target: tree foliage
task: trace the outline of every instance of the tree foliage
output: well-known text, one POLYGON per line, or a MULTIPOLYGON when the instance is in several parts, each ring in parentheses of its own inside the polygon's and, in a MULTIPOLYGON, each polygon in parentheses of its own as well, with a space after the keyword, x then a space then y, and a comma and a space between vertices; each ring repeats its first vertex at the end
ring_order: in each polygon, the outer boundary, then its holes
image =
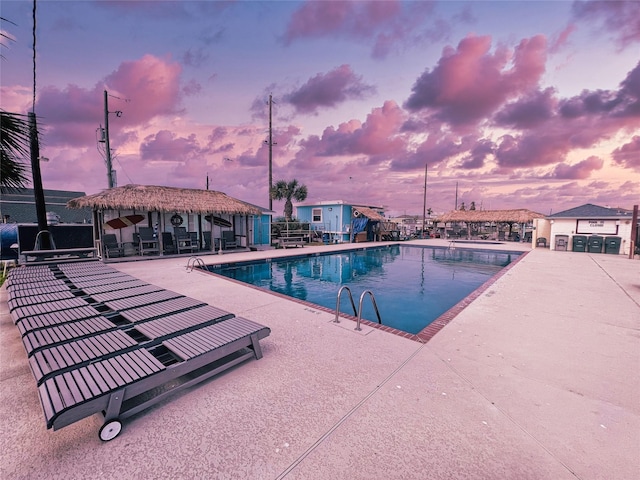
POLYGON ((272 199, 279 200, 285 200, 284 214, 286 221, 291 221, 293 211, 292 198, 298 201, 304 201, 307 197, 308 192, 306 185, 300 185, 296 178, 288 182, 284 180, 279 180, 272 188, 270 193, 272 199))
POLYGON ((28 182, 27 173, 27 165, 24 159, 29 158, 30 152, 30 129, 28 119, 25 115, 16 114, 0 110, 1 123, 0 128, 0 152, 1 156, 0 185, 3 188, 11 188, 18 189, 25 188, 28 182))

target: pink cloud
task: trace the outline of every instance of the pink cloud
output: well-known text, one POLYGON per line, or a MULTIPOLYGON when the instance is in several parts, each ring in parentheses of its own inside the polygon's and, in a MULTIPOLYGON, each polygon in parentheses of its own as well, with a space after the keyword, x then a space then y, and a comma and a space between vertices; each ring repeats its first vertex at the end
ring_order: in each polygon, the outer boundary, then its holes
MULTIPOLYGON (((554 98, 550 89, 540 92, 508 105, 494 117, 498 125, 507 126, 521 130, 521 134, 513 132, 505 135, 498 140, 498 147, 495 153, 499 165, 510 169, 554 164, 563 162, 569 152, 577 148, 590 148, 602 141, 610 139, 618 133, 640 128, 640 62, 620 84, 620 89, 616 91, 601 90, 593 91, 584 91, 579 95, 568 99, 558 100, 554 98)), ((585 172, 584 168, 569 170, 565 166, 561 166, 558 174, 577 174, 578 170, 585 172)), ((585 167, 596 165, 592 159, 585 167)))
MULTIPOLYGON (((374 1, 342 1, 321 2, 314 0, 305 3, 292 15, 282 39, 286 46, 298 40, 330 36, 358 40, 373 45, 372 56, 379 59, 384 58, 392 52, 400 49, 407 45, 413 45, 429 40, 434 41, 443 39, 451 30, 449 23, 441 18, 433 16, 435 2, 401 2, 397 0, 374 1)), ((463 14, 457 18, 465 21, 468 17, 463 14)))
POLYGON ((453 126, 474 124, 490 115, 504 102, 535 87, 544 71, 546 56, 546 40, 541 36, 523 40, 512 52, 503 47, 498 47, 494 54, 490 54, 491 38, 487 36, 481 37, 470 36, 461 41, 456 50, 450 47, 446 48, 436 67, 432 70, 426 70, 418 79, 412 89, 412 93, 405 103, 405 107, 413 112, 424 111, 435 114, 439 118, 453 126), (511 60, 514 66, 507 69, 511 60))
POLYGON ((195 135, 192 134, 187 137, 179 137, 175 134, 167 130, 162 130, 153 135, 148 135, 140 146, 141 159, 146 160, 153 160, 174 161, 178 162, 195 155, 199 154, 201 150, 195 135))
POLYGON ((583 180, 589 178, 593 171, 602 169, 604 163, 602 159, 596 156, 592 156, 574 165, 569 165, 565 163, 560 163, 556 165, 552 173, 547 177, 561 179, 583 180))
POLYGON ((408 151, 402 156, 397 156, 392 160, 390 168, 394 171, 409 171, 418 168, 423 168, 425 163, 434 166, 439 164, 450 158, 467 152, 473 146, 469 143, 465 142, 457 135, 450 132, 436 130, 430 132, 425 140, 417 146, 414 152, 408 151))
POLYGON ((303 86, 287 95, 286 100, 293 105, 297 112, 302 113, 314 112, 321 107, 334 107, 345 101, 353 99, 361 99, 375 92, 375 87, 362 83, 362 77, 355 75, 349 65, 343 65, 325 74, 318 74, 306 82, 303 86))
POLYGON ((622 166, 640 171, 640 136, 635 135, 629 143, 623 145, 612 152, 612 157, 616 163, 622 166))
POLYGON ((304 4, 293 14, 284 36, 285 44, 289 44, 296 39, 321 36, 338 33, 346 33, 350 36, 369 36, 382 24, 388 21, 390 17, 397 15, 401 9, 398 1, 392 0, 383 2, 373 1, 354 2, 337 0, 339 1, 323 2, 309 1, 304 4))
POLYGON ((528 129, 544 123, 554 116, 557 104, 557 100, 553 97, 555 92, 553 88, 548 88, 543 91, 536 90, 524 95, 511 103, 507 104, 495 115, 494 120, 498 126, 506 126, 518 129, 528 129))
POLYGON ((95 143, 95 131, 99 124, 104 124, 104 90, 109 91, 108 104, 110 112, 123 111, 122 116, 110 121, 114 136, 125 126, 136 126, 149 120, 155 116, 177 112, 180 99, 179 88, 180 65, 174 63, 170 63, 149 55, 137 61, 124 62, 117 71, 110 75, 92 89, 87 89, 74 85, 69 85, 63 89, 52 86, 43 87, 37 98, 36 109, 44 127, 43 140, 48 146, 80 146, 95 143))
POLYGON ((466 155, 461 164, 460 167, 464 169, 475 169, 483 167, 488 157, 493 154, 495 147, 494 143, 487 139, 479 139, 474 141, 474 146, 470 150, 468 155, 466 155))
POLYGON ((578 20, 583 20, 593 22, 599 30, 603 31, 610 35, 614 38, 620 49, 624 49, 632 44, 640 41, 640 3, 634 0, 628 1, 611 1, 596 0, 594 1, 575 1, 572 6, 572 15, 578 20))
POLYGON ((117 70, 106 78, 107 90, 112 89, 114 94, 129 101, 130 108, 125 108, 122 104, 123 116, 125 123, 137 123, 145 121, 156 116, 176 113, 180 98, 180 82, 181 66, 176 62, 170 62, 151 55, 147 55, 136 61, 123 62, 117 70))
POLYGON ((572 24, 563 29, 556 37, 554 37, 550 43, 549 50, 550 53, 556 53, 560 50, 569 42, 569 38, 576 30, 576 26, 572 24))
POLYGON ((382 107, 373 109, 364 123, 354 120, 342 123, 337 128, 329 127, 324 130, 322 137, 312 136, 301 142, 302 149, 296 155, 297 161, 305 162, 312 157, 323 157, 353 155, 362 155, 387 158, 396 154, 403 154, 406 147, 405 140, 397 134, 405 119, 404 113, 394 101, 386 101, 382 107))

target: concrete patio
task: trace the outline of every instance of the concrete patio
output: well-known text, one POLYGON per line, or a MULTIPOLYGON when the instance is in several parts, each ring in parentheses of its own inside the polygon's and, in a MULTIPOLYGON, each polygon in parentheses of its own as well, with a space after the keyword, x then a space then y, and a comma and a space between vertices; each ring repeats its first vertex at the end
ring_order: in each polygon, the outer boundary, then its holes
MULTIPOLYGON (((117 263, 112 266, 153 284, 193 297, 270 327, 271 335, 261 342, 265 357, 239 366, 192 389, 186 390, 125 421, 121 435, 109 442, 101 442, 96 435, 103 419, 96 415, 55 432, 47 430, 34 381, 19 334, 8 313, 6 288, 0 289, 0 393, 0 477, 4 479, 179 478, 236 479, 628 479, 640 477, 640 262, 621 256, 534 249, 485 290, 426 344, 368 327, 357 333, 351 320, 333 323, 333 314, 201 272, 186 270, 187 257, 117 263)), ((345 248, 332 245, 297 249, 201 256, 206 263, 226 262, 345 248)), ((529 250, 527 245, 508 243, 484 247, 529 250)), ((447 241, 427 240, 410 243, 447 247, 447 241)), ((470 243, 455 248, 479 248, 470 243)))

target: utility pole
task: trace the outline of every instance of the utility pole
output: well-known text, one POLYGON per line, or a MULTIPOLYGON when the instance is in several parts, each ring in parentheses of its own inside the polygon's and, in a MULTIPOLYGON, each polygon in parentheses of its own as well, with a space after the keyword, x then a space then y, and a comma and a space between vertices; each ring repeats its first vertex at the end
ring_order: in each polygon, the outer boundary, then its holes
POLYGON ((425 236, 426 214, 426 206, 427 184, 427 170, 428 164, 425 164, 425 171, 424 186, 424 190, 423 211, 423 216, 422 233, 421 238, 426 238, 425 236))
POLYGON ((268 191, 269 199, 269 210, 272 210, 272 199, 271 192, 273 184, 272 173, 273 148, 274 142, 273 143, 272 122, 272 107, 273 103, 272 94, 270 94, 269 97, 269 134, 268 132, 269 137, 267 142, 269 147, 269 179, 269 193, 268 191))
POLYGON ((108 108, 108 95, 107 90, 104 90, 104 104, 105 126, 105 148, 106 158, 105 156, 107 170, 108 184, 108 188, 112 188, 115 186, 113 178, 112 163, 110 146, 109 131, 109 121, 108 117, 109 113, 108 108))
POLYGON ((455 210, 459 209, 458 208, 458 182, 456 182, 455 197, 455 210))

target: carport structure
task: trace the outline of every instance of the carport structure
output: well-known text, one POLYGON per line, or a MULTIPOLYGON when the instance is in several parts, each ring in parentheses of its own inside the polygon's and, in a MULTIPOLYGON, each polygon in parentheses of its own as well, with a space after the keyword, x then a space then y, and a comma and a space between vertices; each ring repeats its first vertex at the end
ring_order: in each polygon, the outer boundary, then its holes
POLYGON ((472 236, 472 231, 479 231, 481 225, 488 223, 497 227, 500 224, 509 224, 509 235, 510 237, 514 224, 518 224, 522 226, 522 230, 524 233, 526 225, 531 223, 535 219, 544 218, 544 215, 527 209, 512 209, 510 210, 454 210, 438 217, 437 222, 446 223, 467 223, 466 236, 469 240, 472 236))
POLYGON ((94 237, 96 243, 101 244, 106 229, 110 228, 106 222, 121 219, 126 219, 136 215, 144 217, 139 223, 124 226, 116 230, 122 244, 135 244, 134 235, 140 227, 150 227, 156 229, 160 255, 166 251, 165 238, 173 233, 173 227, 184 226, 186 230, 196 232, 201 243, 205 235, 210 239, 207 249, 214 251, 216 242, 222 247, 221 237, 224 230, 229 230, 243 241, 238 244, 247 247, 251 244, 251 217, 259 217, 264 213, 260 208, 229 196, 220 191, 131 184, 105 190, 99 193, 72 199, 66 204, 70 208, 89 208, 93 209, 94 237))

